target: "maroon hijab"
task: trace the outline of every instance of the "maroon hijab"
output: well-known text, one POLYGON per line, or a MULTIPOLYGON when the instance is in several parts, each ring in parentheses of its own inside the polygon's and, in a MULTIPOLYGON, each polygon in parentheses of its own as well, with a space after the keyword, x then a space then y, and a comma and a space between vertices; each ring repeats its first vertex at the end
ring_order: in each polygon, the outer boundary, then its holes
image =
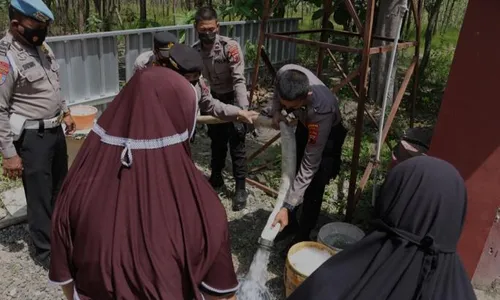
POLYGON ((218 197, 190 157, 189 138, 193 130, 197 108, 196 91, 181 75, 163 67, 151 67, 136 73, 106 110, 84 143, 69 172, 57 201, 52 223, 52 251, 49 277, 51 281, 61 284, 73 281, 80 299, 203 299, 199 290, 209 293, 222 294, 235 292, 238 285, 231 258, 226 213, 218 197))

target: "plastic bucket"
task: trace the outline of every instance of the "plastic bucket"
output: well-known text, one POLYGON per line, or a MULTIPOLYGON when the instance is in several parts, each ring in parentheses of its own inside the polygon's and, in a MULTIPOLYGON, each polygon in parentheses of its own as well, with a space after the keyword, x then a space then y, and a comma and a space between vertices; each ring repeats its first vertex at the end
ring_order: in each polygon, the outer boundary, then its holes
POLYGON ((93 127, 98 111, 96 107, 87 105, 77 105, 72 107, 71 108, 71 113, 72 117, 75 122, 76 126, 76 130, 83 130, 90 129, 93 127))
POLYGON ((305 248, 315 248, 319 250, 323 250, 328 252, 333 256, 338 252, 328 247, 323 244, 316 242, 301 242, 292 246, 288 252, 285 266, 284 275, 285 294, 288 298, 292 293, 308 276, 304 275, 291 264, 290 258, 292 255, 305 248))
POLYGON ((318 234, 318 242, 319 242, 337 251, 342 251, 346 246, 357 242, 363 238, 365 234, 361 229, 354 225, 348 223, 340 222, 333 222, 325 225, 321 228, 318 234))

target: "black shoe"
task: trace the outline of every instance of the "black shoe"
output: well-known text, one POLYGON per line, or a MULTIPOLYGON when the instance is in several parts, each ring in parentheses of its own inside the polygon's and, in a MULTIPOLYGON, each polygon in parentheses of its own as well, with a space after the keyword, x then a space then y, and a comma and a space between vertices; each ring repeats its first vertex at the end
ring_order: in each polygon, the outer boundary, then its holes
POLYGON ((221 173, 212 173, 210 178, 209 181, 209 182, 214 189, 218 189, 222 188, 225 184, 221 173))
POLYGON ((246 206, 248 194, 246 190, 245 182, 244 178, 243 180, 238 180, 236 181, 235 194, 233 201, 232 210, 235 211, 239 211, 245 208, 246 206))

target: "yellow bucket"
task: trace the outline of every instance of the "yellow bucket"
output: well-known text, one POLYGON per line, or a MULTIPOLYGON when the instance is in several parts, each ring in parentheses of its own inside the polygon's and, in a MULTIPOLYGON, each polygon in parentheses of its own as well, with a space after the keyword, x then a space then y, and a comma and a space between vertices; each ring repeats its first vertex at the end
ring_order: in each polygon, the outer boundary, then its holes
POLYGON ((325 251, 329 253, 333 256, 337 253, 336 251, 323 244, 317 242, 309 241, 307 242, 301 242, 296 244, 292 246, 288 252, 285 266, 284 275, 285 294, 288 298, 293 292, 307 277, 295 268, 290 261, 290 257, 297 252, 305 248, 315 248, 319 250, 325 251))

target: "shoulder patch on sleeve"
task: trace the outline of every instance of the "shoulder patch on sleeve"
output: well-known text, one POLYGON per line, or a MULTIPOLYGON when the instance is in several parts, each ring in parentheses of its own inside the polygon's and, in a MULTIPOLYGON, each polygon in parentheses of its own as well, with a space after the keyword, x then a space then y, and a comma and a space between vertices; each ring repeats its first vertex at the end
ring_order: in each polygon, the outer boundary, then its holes
POLYGON ((11 67, 9 60, 7 56, 0 56, 0 85, 4 84, 10 71, 11 67))
POLYGON ((319 132, 319 124, 314 123, 310 123, 307 125, 308 129, 308 143, 313 144, 315 144, 317 140, 319 132))
POLYGON ((228 58, 231 63, 239 63, 241 59, 238 44, 236 41, 230 41, 227 46, 227 52, 228 58))

